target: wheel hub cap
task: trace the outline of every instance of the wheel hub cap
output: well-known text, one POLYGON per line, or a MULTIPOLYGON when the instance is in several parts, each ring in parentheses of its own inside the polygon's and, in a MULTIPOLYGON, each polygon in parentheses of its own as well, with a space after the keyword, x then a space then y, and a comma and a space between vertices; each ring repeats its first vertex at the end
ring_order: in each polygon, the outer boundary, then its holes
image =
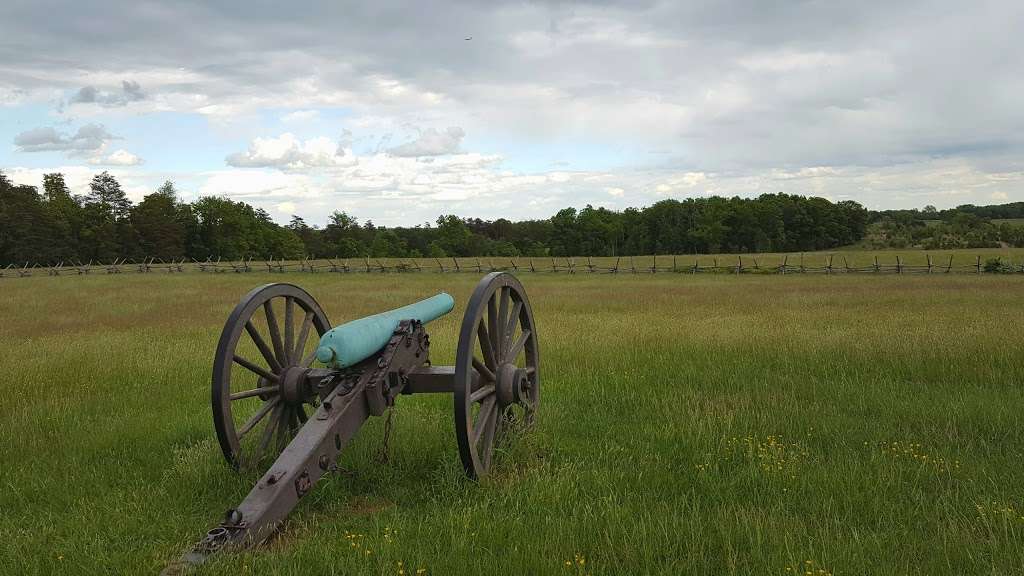
POLYGON ((288 404, 292 405, 301 404, 305 398, 305 385, 307 369, 298 367, 289 367, 280 375, 281 392, 282 400, 288 404))
POLYGON ((520 368, 510 363, 506 363, 500 367, 497 375, 496 392, 498 401, 501 406, 506 406, 510 404, 522 402, 525 395, 525 388, 528 387, 525 369, 520 368))

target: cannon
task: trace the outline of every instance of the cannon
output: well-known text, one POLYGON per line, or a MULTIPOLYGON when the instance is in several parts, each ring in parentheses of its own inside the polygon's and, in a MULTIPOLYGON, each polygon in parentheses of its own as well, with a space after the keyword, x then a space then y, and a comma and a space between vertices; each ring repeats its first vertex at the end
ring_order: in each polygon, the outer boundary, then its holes
POLYGON ((532 310, 521 283, 509 273, 495 272, 483 277, 472 294, 462 319, 454 367, 430 365, 430 339, 424 325, 452 311, 455 301, 445 292, 400 308, 332 327, 320 305, 303 289, 288 283, 269 284, 250 291, 232 311, 221 333, 214 360, 211 396, 214 426, 224 458, 233 469, 260 472, 260 478, 242 502, 225 513, 223 520, 163 573, 176 574, 221 551, 252 546, 268 538, 322 476, 338 470, 338 456, 369 416, 382 416, 400 395, 446 393, 453 395, 455 430, 458 450, 465 473, 475 480, 489 471, 497 443, 532 424, 539 404, 540 386, 538 338, 532 310))

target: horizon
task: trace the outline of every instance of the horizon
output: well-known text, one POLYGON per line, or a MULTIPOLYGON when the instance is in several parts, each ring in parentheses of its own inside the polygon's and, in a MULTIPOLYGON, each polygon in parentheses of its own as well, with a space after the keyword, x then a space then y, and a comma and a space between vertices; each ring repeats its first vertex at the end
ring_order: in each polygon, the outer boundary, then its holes
POLYGON ((1024 26, 1024 5, 1005 1, 963 3, 935 0, 894 6, 884 3, 841 5, 744 3, 547 4, 317 5, 295 14, 288 7, 225 3, 169 7, 145 3, 64 4, 56 21, 53 6, 4 5, 0 16, 0 166, 14 183, 41 186, 43 172, 62 172, 73 193, 84 193, 92 176, 109 169, 136 203, 166 180, 174 181, 183 202, 214 194, 265 209, 277 223, 296 215, 321 228, 335 209, 388 228, 416 226, 441 214, 515 221, 550 218, 559 208, 591 205, 618 211, 670 199, 790 194, 856 201, 871 210, 1002 204, 1024 200, 1024 86, 1018 78, 1024 59, 1014 32, 1024 26))

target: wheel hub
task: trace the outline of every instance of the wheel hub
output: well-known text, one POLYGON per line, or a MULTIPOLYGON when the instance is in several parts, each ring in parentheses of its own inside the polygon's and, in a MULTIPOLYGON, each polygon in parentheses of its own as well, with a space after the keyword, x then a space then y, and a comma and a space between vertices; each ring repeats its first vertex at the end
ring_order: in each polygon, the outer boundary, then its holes
POLYGON ((515 403, 521 403, 525 397, 525 390, 528 386, 526 370, 510 363, 505 363, 499 369, 497 375, 496 390, 497 400, 501 406, 505 406, 515 403))
POLYGON ((281 394, 282 400, 286 403, 292 405, 300 404, 304 402, 306 395, 306 375, 309 369, 301 367, 289 367, 280 375, 281 394))

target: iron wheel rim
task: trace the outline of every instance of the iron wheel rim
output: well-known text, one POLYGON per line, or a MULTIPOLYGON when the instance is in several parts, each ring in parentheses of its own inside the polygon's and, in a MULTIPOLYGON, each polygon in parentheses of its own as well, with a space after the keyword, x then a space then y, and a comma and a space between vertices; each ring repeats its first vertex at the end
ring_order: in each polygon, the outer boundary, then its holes
POLYGON ((277 456, 307 417, 303 403, 296 404, 283 401, 281 388, 284 372, 299 365, 309 366, 316 357, 305 352, 311 341, 315 352, 316 344, 310 340, 315 329, 318 338, 331 327, 324 311, 308 292, 292 284, 276 283, 257 287, 244 296, 228 318, 218 342, 212 374, 211 401, 215 431, 225 459, 234 470, 255 468, 269 456, 277 456), (254 397, 263 401, 245 424, 239 426, 235 419, 233 403, 246 401, 252 403, 254 397), (259 376, 257 387, 232 394, 233 376, 239 373, 259 376), (254 431, 260 435, 255 455, 242 448, 242 439, 254 431), (239 343, 245 340, 255 345, 260 352, 255 358, 238 355, 239 343), (267 324, 261 334, 254 321, 261 313, 267 324), (274 304, 280 300, 285 313, 278 319, 274 304), (296 335, 294 317, 297 311, 302 315, 296 335), (276 325, 276 332, 269 328, 276 325))
POLYGON ((512 418, 517 416, 523 429, 533 424, 540 401, 540 362, 537 331, 530 304, 521 283, 513 275, 503 272, 493 272, 484 277, 477 285, 468 303, 461 327, 456 359, 454 390, 455 424, 460 456, 467 476, 475 479, 486 475, 491 466, 495 450, 512 430, 512 418), (508 382, 501 374, 513 373, 524 379, 519 395, 509 401, 508 393, 499 394, 499 381, 508 382), (474 387, 474 374, 478 374, 478 384, 474 387))

